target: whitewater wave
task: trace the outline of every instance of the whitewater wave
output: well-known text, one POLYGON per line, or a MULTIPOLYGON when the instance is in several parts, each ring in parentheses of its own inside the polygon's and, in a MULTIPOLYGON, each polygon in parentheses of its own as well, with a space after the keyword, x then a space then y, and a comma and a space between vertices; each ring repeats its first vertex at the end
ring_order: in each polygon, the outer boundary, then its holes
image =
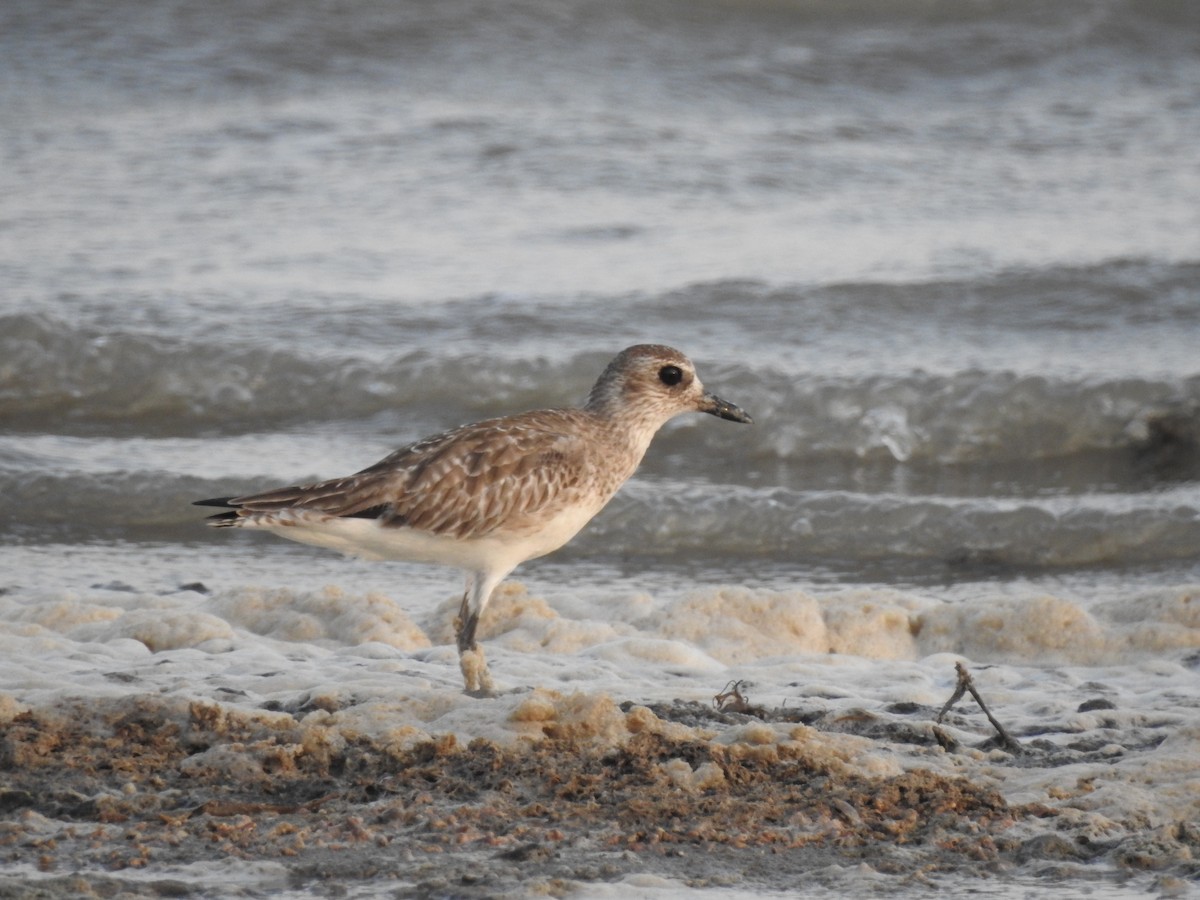
MULTIPOLYGON (((484 365, 475 349, 407 352, 386 358, 233 343, 216 345, 130 332, 102 334, 43 315, 13 315, 0 322, 0 413, 10 433, 176 436, 216 431, 228 434, 314 427, 384 416, 375 426, 385 432, 400 431, 400 443, 422 437, 415 429, 448 427, 489 415, 580 402, 602 363, 595 353, 580 354, 562 361, 489 359, 484 365)), ((732 453, 763 466, 767 459, 797 464, 821 460, 957 463, 1063 458, 1089 452, 1154 453, 1166 446, 1192 447, 1200 436, 1200 375, 1175 378, 1028 375, 979 369, 942 374, 919 372, 830 376, 818 372, 724 365, 708 380, 755 415, 757 427, 744 430, 697 428, 694 421, 667 432, 668 448, 684 440, 703 448, 696 453, 732 453)))
MULTIPOLYGON (((651 563, 701 558, 746 567, 785 564, 807 567, 826 564, 843 568, 882 563, 913 565, 939 573, 1036 571, 1066 568, 1189 563, 1200 545, 1200 495, 1189 485, 1151 492, 1013 499, 885 494, 757 488, 648 478, 633 481, 561 555, 566 559, 590 558, 651 563)), ((207 479, 168 472, 116 472, 99 475, 0 472, 0 487, 7 499, 7 523, 0 532, 13 541, 81 541, 101 539, 207 541, 229 539, 209 532, 191 501, 215 494, 255 490, 272 484, 260 478, 207 479)))

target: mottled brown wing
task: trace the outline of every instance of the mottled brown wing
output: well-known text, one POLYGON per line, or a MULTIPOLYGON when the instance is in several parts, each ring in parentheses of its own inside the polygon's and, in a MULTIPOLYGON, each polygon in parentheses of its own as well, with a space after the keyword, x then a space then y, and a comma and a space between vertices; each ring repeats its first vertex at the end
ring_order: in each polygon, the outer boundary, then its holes
POLYGON ((354 475, 312 484, 280 489, 230 500, 229 504, 247 513, 303 508, 333 516, 368 516, 396 526, 406 525, 429 532, 462 538, 483 536, 503 526, 520 528, 530 516, 552 509, 568 501, 585 482, 588 469, 586 443, 562 427, 573 411, 544 411, 468 425, 402 449, 354 475))

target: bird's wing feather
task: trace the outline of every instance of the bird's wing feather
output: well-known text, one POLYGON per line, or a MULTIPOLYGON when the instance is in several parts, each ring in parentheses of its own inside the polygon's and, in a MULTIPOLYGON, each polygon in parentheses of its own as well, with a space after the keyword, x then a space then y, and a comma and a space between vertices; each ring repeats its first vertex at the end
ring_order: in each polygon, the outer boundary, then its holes
POLYGON ((229 504, 243 515, 303 509, 335 517, 370 515, 387 525, 404 526, 461 539, 487 535, 501 526, 511 529, 523 527, 528 518, 566 504, 586 485, 589 470, 587 442, 562 428, 562 417, 579 411, 546 411, 468 425, 401 449, 355 475, 230 499, 229 504))

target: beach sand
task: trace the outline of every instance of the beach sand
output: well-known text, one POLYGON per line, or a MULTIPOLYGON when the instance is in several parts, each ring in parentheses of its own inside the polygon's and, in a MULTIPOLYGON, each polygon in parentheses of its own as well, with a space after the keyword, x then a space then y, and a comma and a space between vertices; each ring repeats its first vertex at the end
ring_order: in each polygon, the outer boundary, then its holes
POLYGON ((1184 819, 1166 826, 1114 821, 1107 837, 1074 801, 1095 791, 1094 779, 1070 772, 1154 747, 1118 747, 1083 730, 1068 748, 1028 739, 1015 754, 982 733, 973 747, 959 742, 979 717, 969 698, 951 710, 944 729, 933 725, 938 709, 901 703, 886 711, 757 708, 737 694, 723 699, 741 713, 693 701, 640 706, 599 695, 533 690, 482 700, 446 696, 444 703, 503 717, 513 736, 506 742, 429 734, 412 722, 363 731, 363 711, 319 700, 290 709, 250 711, 218 702, 138 692, 106 700, 67 699, 39 709, 3 702, 0 850, 7 871, 0 885, 2 897, 155 897, 268 892, 303 886, 308 895, 449 897, 570 896, 610 882, 637 889, 636 877, 652 871, 665 887, 810 892, 835 891, 849 869, 859 890, 875 876, 899 893, 1036 871, 1042 879, 1095 889, 1152 882, 1167 889, 1196 876, 1200 828, 1184 819), (1008 800, 997 773, 1007 769, 1063 784, 1039 803, 1008 800))

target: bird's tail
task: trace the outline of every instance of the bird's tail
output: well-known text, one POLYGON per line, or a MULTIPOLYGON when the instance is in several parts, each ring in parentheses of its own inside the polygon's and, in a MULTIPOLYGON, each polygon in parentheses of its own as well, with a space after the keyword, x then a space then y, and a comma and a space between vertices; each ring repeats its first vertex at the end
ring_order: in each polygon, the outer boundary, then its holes
POLYGON ((235 497, 223 497, 194 501, 192 505, 224 508, 227 511, 208 516, 206 520, 212 527, 232 527, 240 517, 238 511, 240 504, 234 503, 235 497))

